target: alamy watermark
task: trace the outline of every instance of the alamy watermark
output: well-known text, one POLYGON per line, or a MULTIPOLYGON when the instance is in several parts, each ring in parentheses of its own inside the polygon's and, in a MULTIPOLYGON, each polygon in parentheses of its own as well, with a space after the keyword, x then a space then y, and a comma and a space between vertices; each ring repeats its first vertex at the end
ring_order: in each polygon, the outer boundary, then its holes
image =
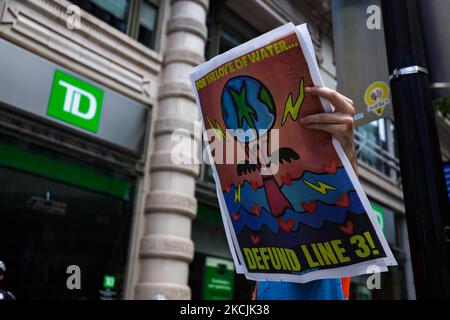
POLYGON ((71 265, 67 267, 66 272, 69 275, 66 281, 66 283, 67 289, 72 290, 80 290, 81 288, 81 270, 79 266, 77 265, 71 265))
POLYGON ((369 30, 380 30, 381 28, 382 21, 381 8, 377 5, 371 5, 367 7, 366 13, 369 15, 366 21, 366 25, 369 30))
POLYGON ((380 290, 381 288, 381 269, 379 266, 375 265, 370 265, 367 269, 367 274, 372 274, 367 278, 366 283, 366 285, 369 290, 373 290, 375 289, 380 290))
POLYGON ((277 173, 280 165, 285 161, 289 162, 299 159, 299 155, 293 149, 286 147, 280 147, 280 135, 278 129, 264 130, 244 129, 228 129, 224 130, 217 128, 208 129, 201 134, 201 129, 200 122, 193 123, 193 132, 186 129, 178 129, 173 132, 171 136, 171 141, 173 145, 171 149, 171 160, 173 164, 182 165, 199 164, 204 163, 209 164, 213 161, 217 164, 237 164, 242 172, 253 171, 259 171, 261 175, 272 175, 277 173), (206 146, 205 148, 195 139, 191 136, 202 136, 206 146), (214 160, 210 159, 208 148, 209 150, 214 160))

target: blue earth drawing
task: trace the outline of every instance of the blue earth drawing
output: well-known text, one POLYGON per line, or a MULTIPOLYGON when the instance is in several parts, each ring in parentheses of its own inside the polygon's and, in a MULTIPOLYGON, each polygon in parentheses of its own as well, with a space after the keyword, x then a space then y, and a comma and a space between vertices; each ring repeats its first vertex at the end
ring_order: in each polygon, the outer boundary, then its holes
POLYGON ((258 133, 262 135, 272 128, 275 122, 276 116, 276 109, 274 100, 268 88, 260 81, 254 78, 247 76, 239 76, 229 80, 225 85, 222 92, 221 103, 222 107, 221 111, 226 127, 235 131, 235 137, 242 142, 255 140, 258 136, 258 133), (253 129, 249 131, 246 130, 253 129))
MULTIPOLYGON (((235 138, 240 142, 247 142, 254 141, 267 134, 268 141, 270 138, 270 131, 273 127, 276 119, 276 108, 274 100, 268 88, 260 81, 254 78, 247 76, 239 76, 229 80, 225 85, 222 92, 221 102, 222 108, 222 114, 226 127, 233 130, 235 138)), ((263 179, 263 185, 272 216, 280 216, 288 209, 292 209, 292 205, 283 193, 274 176, 266 174, 263 179)), ((247 161, 238 164, 237 169, 238 176, 260 170, 261 166, 261 162, 258 157, 258 163, 252 164, 247 161)), ((279 160, 285 160, 289 162, 299 159, 299 155, 293 150, 289 148, 281 148, 276 151, 280 154, 279 160)), ((249 151, 245 149, 248 157, 249 151)))

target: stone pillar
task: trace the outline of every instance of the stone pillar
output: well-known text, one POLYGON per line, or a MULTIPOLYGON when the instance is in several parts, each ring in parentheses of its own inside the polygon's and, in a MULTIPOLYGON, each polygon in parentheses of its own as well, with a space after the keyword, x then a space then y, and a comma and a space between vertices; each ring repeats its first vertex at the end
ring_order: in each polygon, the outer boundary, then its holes
MULTIPOLYGON (((198 120, 194 98, 189 79, 189 74, 193 67, 203 62, 205 44, 207 36, 206 19, 208 8, 208 0, 171 0, 171 8, 166 30, 167 34, 158 99, 157 113, 153 137, 153 152, 150 159, 150 184, 145 207, 144 230, 139 249, 139 274, 135 290, 135 299, 148 299, 157 294, 163 294, 169 299, 190 299, 191 291, 188 285, 189 266, 194 254, 194 245, 191 239, 191 224, 196 214, 197 206, 195 195, 195 184, 199 169, 197 165, 179 165, 171 162, 171 149, 177 143, 170 140, 174 130, 185 129, 186 136, 192 143, 201 144, 201 137, 194 130, 194 121, 198 120)), ((185 154, 187 158, 193 158, 192 154, 185 154)))

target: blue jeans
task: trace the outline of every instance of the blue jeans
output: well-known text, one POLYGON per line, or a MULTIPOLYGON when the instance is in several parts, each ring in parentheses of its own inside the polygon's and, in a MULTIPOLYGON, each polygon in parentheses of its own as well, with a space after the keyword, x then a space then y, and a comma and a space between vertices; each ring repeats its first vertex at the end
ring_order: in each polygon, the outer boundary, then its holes
POLYGON ((258 282, 257 293, 257 300, 344 300, 344 295, 340 279, 325 279, 323 280, 318 280, 305 283, 277 282, 263 281, 258 282))

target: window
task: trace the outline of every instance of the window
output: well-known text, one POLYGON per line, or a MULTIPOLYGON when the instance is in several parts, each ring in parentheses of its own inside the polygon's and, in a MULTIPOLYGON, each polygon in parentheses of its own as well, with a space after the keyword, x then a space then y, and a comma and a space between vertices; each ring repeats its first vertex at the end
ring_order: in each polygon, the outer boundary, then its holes
POLYGON ((207 19, 208 35, 208 41, 206 47, 206 57, 209 59, 232 48, 258 36, 262 33, 255 29, 243 19, 227 7, 224 1, 212 1, 207 19))
POLYGON ((142 3, 139 14, 138 29, 138 33, 137 38, 139 42, 149 47, 153 48, 155 44, 156 33, 158 12, 158 5, 159 1, 152 1, 144 0, 142 3))
POLYGON ((395 139, 394 136, 395 130, 393 122, 388 119, 381 119, 360 127, 355 130, 355 140, 357 151, 357 155, 358 159, 372 167, 386 176, 394 180, 398 179, 400 175, 399 161, 397 156, 395 139))
POLYGON ((1 148, 0 155, 0 228, 1 258, 8 266, 7 286, 19 300, 49 299, 53 300, 64 299, 94 300, 104 298, 119 299, 123 297, 124 281, 133 210, 135 180, 131 177, 71 158, 37 147, 8 138, 1 138, 0 143, 1 148), (65 285, 67 278, 66 270, 69 265, 78 265, 81 270, 81 290, 68 290, 65 285), (112 277, 116 280, 113 288, 106 289, 104 282, 106 276, 112 277))
POLYGON ((160 0, 73 0, 71 1, 82 9, 127 35, 152 49, 156 49, 158 40, 157 31, 159 23, 160 0))
POLYGON ((130 11, 130 4, 131 0, 73 0, 72 2, 77 5, 82 9, 90 13, 101 20, 119 30, 123 32, 127 32, 129 11, 130 11))

